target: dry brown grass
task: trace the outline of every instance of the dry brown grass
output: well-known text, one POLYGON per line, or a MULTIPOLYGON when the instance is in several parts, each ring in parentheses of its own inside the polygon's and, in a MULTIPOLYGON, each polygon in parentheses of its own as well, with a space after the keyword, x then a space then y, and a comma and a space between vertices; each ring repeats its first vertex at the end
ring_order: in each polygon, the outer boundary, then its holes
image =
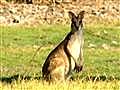
POLYGON ((21 83, 17 82, 15 82, 11 84, 6 84, 0 83, 0 89, 5 90, 120 90, 120 81, 102 82, 104 81, 94 82, 91 81, 87 82, 83 82, 78 80, 74 81, 70 82, 72 81, 64 82, 65 83, 60 83, 48 84, 48 83, 36 80, 32 80, 30 81, 21 81, 21 83))

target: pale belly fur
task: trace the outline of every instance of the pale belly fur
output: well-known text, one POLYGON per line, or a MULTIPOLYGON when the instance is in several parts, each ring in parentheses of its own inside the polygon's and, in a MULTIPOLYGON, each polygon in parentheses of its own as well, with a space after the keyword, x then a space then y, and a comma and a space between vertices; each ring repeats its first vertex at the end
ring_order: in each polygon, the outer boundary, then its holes
POLYGON ((73 57, 77 60, 79 58, 80 52, 80 41, 77 40, 79 39, 75 40, 73 44, 71 45, 70 50, 73 57))

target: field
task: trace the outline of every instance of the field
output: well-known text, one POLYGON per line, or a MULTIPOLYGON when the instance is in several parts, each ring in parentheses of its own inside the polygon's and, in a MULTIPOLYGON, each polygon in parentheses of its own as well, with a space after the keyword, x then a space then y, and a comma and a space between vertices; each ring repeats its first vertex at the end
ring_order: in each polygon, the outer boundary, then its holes
POLYGON ((48 84, 47 82, 43 82, 41 76, 41 71, 42 65, 44 61, 49 53, 65 36, 68 32, 69 32, 70 28, 69 26, 55 25, 42 25, 38 27, 28 27, 16 26, 8 27, 10 26, 5 27, 1 26, 0 29, 1 34, 0 35, 1 39, 0 50, 0 62, 1 60, 0 69, 1 74, 0 77, 0 89, 3 90, 81 90, 85 89, 90 90, 120 90, 120 27, 116 25, 110 26, 101 25, 97 25, 85 26, 84 29, 84 36, 85 40, 84 51, 84 68, 82 72, 80 73, 75 73, 74 71, 73 75, 72 80, 64 82, 65 83, 48 84), (36 51, 39 47, 39 49, 36 53, 36 51))

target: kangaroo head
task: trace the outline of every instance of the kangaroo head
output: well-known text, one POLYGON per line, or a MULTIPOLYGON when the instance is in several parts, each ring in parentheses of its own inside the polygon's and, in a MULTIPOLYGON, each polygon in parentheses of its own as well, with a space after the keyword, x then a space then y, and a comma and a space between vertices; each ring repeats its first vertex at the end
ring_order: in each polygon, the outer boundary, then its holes
POLYGON ((69 11, 69 16, 71 20, 71 29, 74 33, 74 31, 82 30, 83 25, 82 20, 84 17, 84 15, 85 11, 82 11, 76 16, 73 12, 69 11))

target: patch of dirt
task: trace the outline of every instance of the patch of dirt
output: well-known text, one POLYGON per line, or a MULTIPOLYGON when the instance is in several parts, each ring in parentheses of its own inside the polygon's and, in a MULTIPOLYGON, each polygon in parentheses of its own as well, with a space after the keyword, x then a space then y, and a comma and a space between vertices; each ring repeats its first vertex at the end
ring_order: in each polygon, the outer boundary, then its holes
POLYGON ((58 24, 56 23, 63 24, 69 24, 69 22, 68 11, 72 11, 78 13, 82 10, 85 10, 86 12, 84 22, 86 23, 90 23, 105 22, 111 23, 114 21, 120 21, 120 4, 119 0, 82 0, 84 1, 77 0, 73 2, 72 0, 66 0, 70 2, 65 2, 65 0, 62 0, 62 2, 47 4, 49 3, 43 3, 35 4, 37 3, 29 4, 20 4, 8 3, 4 1, 5 2, 0 1, 0 25, 28 25, 32 26, 46 23, 51 24, 58 24))

